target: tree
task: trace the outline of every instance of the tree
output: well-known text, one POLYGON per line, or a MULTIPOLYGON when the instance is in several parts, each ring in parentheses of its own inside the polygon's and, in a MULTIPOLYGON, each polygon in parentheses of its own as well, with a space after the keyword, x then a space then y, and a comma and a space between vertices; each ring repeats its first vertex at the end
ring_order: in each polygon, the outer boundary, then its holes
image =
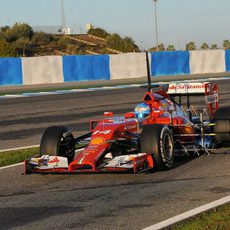
POLYGON ((110 47, 121 51, 123 47, 122 48, 122 44, 121 40, 122 40, 120 36, 121 35, 114 33, 116 34, 113 34, 107 37, 107 40, 106 38, 108 46, 110 47))
POLYGON ((196 48, 195 42, 190 42, 186 44, 186 48, 187 52, 189 50, 195 50, 196 48))
POLYGON ((5 33, 5 37, 8 42, 13 42, 20 38, 25 38, 30 40, 32 37, 34 33, 32 29, 28 24, 23 24, 17 23, 11 28, 6 29, 5 33))
POLYGON ((138 46, 134 43, 133 39, 129 37, 121 38, 120 35, 115 33, 116 34, 108 35, 106 39, 107 40, 107 44, 110 48, 118 50, 122 52, 138 52, 139 50, 138 46))
POLYGON ((14 46, 17 51, 18 49, 18 54, 23 56, 24 58, 26 55, 26 50, 29 48, 30 44, 30 40, 27 38, 22 37, 18 39, 13 43, 13 48, 14 46))
POLYGON ((229 40, 225 40, 224 39, 223 44, 224 49, 230 49, 230 41, 229 40))
POLYGON ((1 27, 0 30, 0 39, 6 39, 6 31, 10 29, 10 27, 8 26, 3 26, 5 27, 1 27))
POLYGON ((211 44, 211 50, 213 50, 218 49, 218 48, 217 44, 211 44))
POLYGON ((17 56, 17 52, 9 43, 8 44, 5 40, 1 39, 0 40, 0 57, 13 57, 17 56))
POLYGON ((54 40, 54 37, 52 35, 44 33, 45 32, 38 32, 34 33, 34 34, 31 40, 31 41, 33 45, 46 45, 50 43, 50 42, 54 40))
MULTIPOLYGON (((163 43, 162 43, 158 45, 158 51, 165 51, 165 47, 163 43)), ((157 47, 156 46, 151 48, 150 47, 149 52, 157 52, 157 47)))
POLYGON ((4 26, 0 28, 0 32, 5 32, 9 29, 11 28, 8 26, 4 26))
POLYGON ((91 35, 97 36, 102 38, 106 38, 109 34, 108 32, 103 29, 99 28, 92 28, 90 29, 89 29, 87 33, 91 35))
POLYGON ((73 55, 77 53, 78 46, 77 46, 73 44, 68 44, 66 48, 66 52, 73 55))
POLYGON ((138 52, 139 50, 138 46, 136 45, 135 44, 135 43, 132 38, 128 37, 126 37, 123 39, 124 47, 123 52, 138 52))
POLYGON ((209 49, 209 45, 205 42, 201 45, 201 49, 204 50, 208 50, 209 49))
POLYGON ((165 47, 163 43, 162 43, 158 45, 158 51, 165 51, 165 47))
POLYGON ((60 48, 65 49, 66 49, 67 45, 72 44, 72 42, 70 38, 63 36, 58 40, 58 42, 57 43, 60 48))
POLYGON ((166 50, 169 51, 175 51, 175 47, 174 46, 170 44, 170 46, 169 44, 166 50))

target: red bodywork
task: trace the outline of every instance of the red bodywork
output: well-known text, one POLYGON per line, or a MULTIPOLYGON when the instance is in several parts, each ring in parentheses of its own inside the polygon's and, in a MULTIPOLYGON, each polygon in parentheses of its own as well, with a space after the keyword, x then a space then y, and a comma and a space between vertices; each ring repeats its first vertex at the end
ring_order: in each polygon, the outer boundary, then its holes
MULTIPOLYGON (((147 92, 144 96, 143 101, 149 105, 151 109, 151 114, 146 118, 141 120, 136 118, 133 112, 130 112, 121 117, 114 117, 112 112, 108 112, 104 113, 104 119, 91 122, 91 130, 92 134, 89 140, 89 144, 77 154, 74 160, 65 167, 58 167, 58 161, 57 163, 57 167, 48 168, 37 166, 30 171, 35 172, 49 173, 53 172, 57 173, 62 172, 66 173, 89 172, 103 172, 112 171, 121 172, 132 171, 135 173, 146 169, 150 169, 154 168, 154 161, 151 154, 146 153, 126 154, 128 160, 123 161, 126 163, 108 164, 106 164, 105 158, 108 153, 112 152, 111 147, 113 143, 125 141, 126 144, 134 145, 138 151, 138 136, 141 132, 142 126, 149 124, 163 124, 171 127, 174 134, 195 134, 194 124, 189 119, 188 115, 179 105, 172 101, 169 94, 164 90, 154 92, 147 92), (123 166, 127 164, 127 168, 123 166)), ((217 89, 217 85, 204 84, 207 105, 211 114, 213 114, 218 106, 217 89)), ((193 143, 195 137, 192 135, 183 136, 178 135, 174 140, 183 143, 193 143)), ((47 165, 49 165, 51 160, 49 160, 47 165)), ((56 160, 53 158, 52 163, 56 160)), ((132 147, 130 147, 130 151, 132 151, 132 147)))
MULTIPOLYGON (((109 148, 111 143, 114 142, 124 140, 131 140, 132 138, 126 134, 127 132, 137 134, 139 133, 139 125, 138 120, 134 118, 134 113, 127 113, 125 117, 120 117, 114 118, 113 113, 105 113, 105 120, 99 121, 95 129, 92 130, 92 134, 91 139, 89 145, 85 149, 80 152, 74 160, 69 166, 68 171, 72 172, 79 171, 85 172, 88 171, 100 172, 101 171, 127 171, 127 168, 117 167, 110 167, 100 168, 100 161, 103 158, 104 154, 109 148), (82 169, 86 167, 84 166, 89 166, 89 169, 82 169)), ((133 161, 133 171, 136 172, 142 167, 143 164, 147 159, 149 167, 153 168, 153 161, 149 153, 144 155, 131 158, 132 163, 133 161)))

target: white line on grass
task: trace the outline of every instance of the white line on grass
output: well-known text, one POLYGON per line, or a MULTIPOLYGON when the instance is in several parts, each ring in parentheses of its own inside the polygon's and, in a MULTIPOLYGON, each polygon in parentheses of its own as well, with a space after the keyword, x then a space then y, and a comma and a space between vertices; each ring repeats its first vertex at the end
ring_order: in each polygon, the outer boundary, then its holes
POLYGON ((30 146, 26 146, 24 147, 12 148, 8 149, 0 150, 0 153, 12 151, 22 150, 27 149, 39 147, 39 145, 34 145, 30 146))
POLYGON ((194 216, 201 213, 209 210, 219 206, 227 203, 230 202, 230 195, 229 195, 213 202, 207 204, 191 210, 173 217, 166 220, 153 225, 143 229, 144 230, 158 230, 164 228, 181 221, 194 216))
MULTIPOLYGON (((8 152, 10 151, 14 151, 28 149, 32 148, 39 147, 39 145, 34 145, 32 146, 27 146, 23 147, 15 148, 0 150, 0 153, 8 152)), ((14 167, 19 166, 24 164, 24 162, 19 163, 15 164, 2 167, 0 167, 0 170, 14 167)))
POLYGON ((14 167, 19 166, 24 164, 24 162, 19 163, 15 164, 2 167, 0 167, 0 171, 1 170, 14 167))

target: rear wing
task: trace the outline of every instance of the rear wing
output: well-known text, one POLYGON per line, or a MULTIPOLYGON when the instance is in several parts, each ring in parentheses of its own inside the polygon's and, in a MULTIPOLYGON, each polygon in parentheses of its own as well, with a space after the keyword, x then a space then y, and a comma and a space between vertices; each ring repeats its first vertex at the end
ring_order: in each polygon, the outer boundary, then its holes
POLYGON ((151 75, 149 63, 149 59, 148 52, 146 52, 147 77, 148 81, 147 88, 148 88, 148 92, 152 92, 154 88, 157 92, 163 96, 170 96, 173 100, 173 97, 178 96, 179 96, 181 102, 181 98, 184 94, 187 98, 187 106, 189 109, 190 105, 190 99, 189 101, 190 96, 193 96, 204 95, 207 107, 208 107, 210 116, 213 117, 214 113, 217 111, 218 107, 218 85, 211 82, 198 82, 174 83, 159 85, 155 85, 155 86, 151 84, 151 75), (157 87, 158 89, 157 91, 156 89, 157 87))
POLYGON ((168 89, 167 93, 170 95, 178 96, 181 95, 205 95, 205 86, 206 84, 210 84, 210 82, 188 82, 184 83, 170 83, 168 89))
POLYGON ((189 82, 183 83, 185 82, 181 83, 171 83, 169 84, 167 94, 171 96, 172 97, 179 96, 181 99, 181 96, 187 96, 187 104, 188 108, 190 106, 189 97, 192 96, 203 96, 204 94, 205 98, 206 104, 209 110, 209 112, 211 116, 215 113, 218 108, 218 88, 217 84, 210 82, 189 82))

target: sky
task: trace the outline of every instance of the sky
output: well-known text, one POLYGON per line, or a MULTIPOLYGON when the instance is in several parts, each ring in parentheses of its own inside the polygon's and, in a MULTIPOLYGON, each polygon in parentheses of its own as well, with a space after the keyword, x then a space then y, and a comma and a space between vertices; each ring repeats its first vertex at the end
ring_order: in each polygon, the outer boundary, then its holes
MULTIPOLYGON (((198 48, 204 42, 211 44, 217 44, 220 48, 224 40, 230 40, 230 0, 158 0, 157 11, 159 42, 167 45, 172 44, 178 49, 184 49, 186 42, 194 41, 198 48)), ((154 7, 153 0, 64 0, 65 7, 66 25, 71 28, 74 33, 86 33, 86 24, 90 23, 95 27, 99 27, 104 29, 111 33, 118 33, 123 37, 127 36, 132 38, 141 49, 146 49, 156 45, 154 7)), ((10 25, 11 27, 15 22, 27 23, 33 26, 56 26, 61 25, 61 0, 0 0, 0 26, 10 25)))

